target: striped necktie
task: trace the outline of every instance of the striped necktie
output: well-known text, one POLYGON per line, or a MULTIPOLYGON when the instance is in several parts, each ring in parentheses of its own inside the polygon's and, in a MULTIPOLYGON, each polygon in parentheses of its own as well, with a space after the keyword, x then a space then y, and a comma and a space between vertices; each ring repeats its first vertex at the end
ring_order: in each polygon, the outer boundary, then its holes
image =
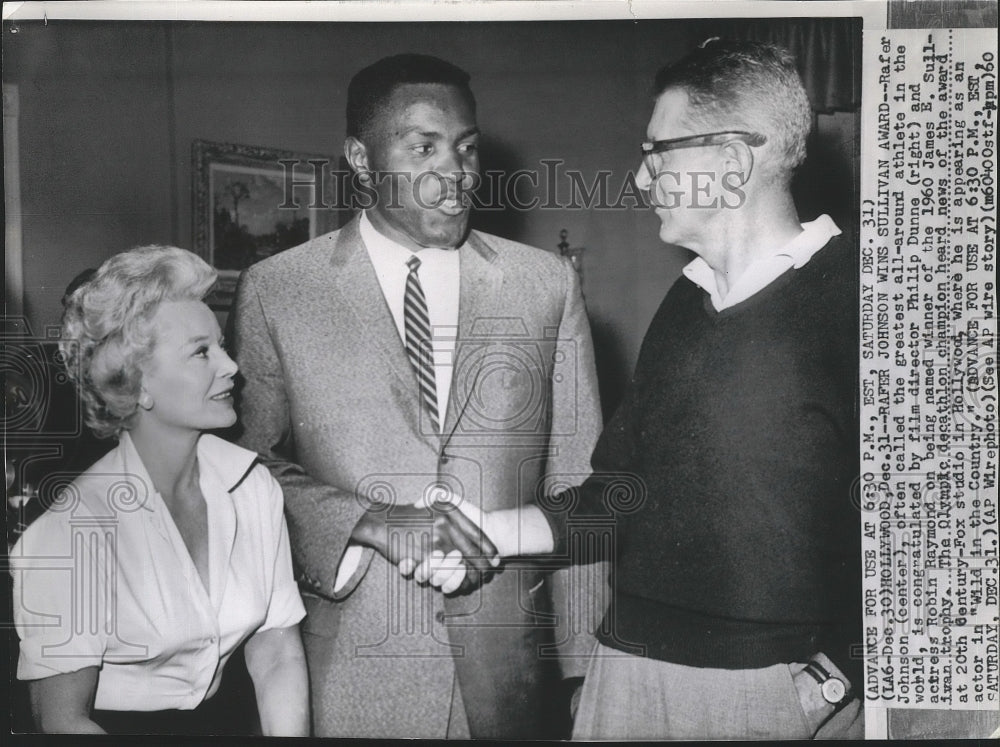
POLYGON ((406 351, 417 378, 421 397, 429 412, 431 423, 435 433, 439 432, 437 397, 431 338, 431 331, 425 296, 417 273, 421 263, 419 257, 413 256, 406 261, 409 268, 404 298, 404 326, 406 351))

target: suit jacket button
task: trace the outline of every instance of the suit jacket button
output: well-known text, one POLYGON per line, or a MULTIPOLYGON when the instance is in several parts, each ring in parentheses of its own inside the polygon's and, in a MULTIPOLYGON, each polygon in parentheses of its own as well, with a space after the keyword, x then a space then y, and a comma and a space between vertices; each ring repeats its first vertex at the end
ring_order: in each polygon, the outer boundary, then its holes
POLYGON ((441 464, 445 464, 449 463, 450 459, 450 457, 446 454, 442 454, 440 457, 440 462, 441 464))
POLYGON ((443 624, 445 619, 445 611, 440 610, 435 613, 435 619, 439 624, 443 624))

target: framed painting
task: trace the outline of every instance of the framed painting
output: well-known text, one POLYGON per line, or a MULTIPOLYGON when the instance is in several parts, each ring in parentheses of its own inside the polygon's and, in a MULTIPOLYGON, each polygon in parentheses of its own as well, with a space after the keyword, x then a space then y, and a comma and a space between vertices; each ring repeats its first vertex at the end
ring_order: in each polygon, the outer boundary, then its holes
POLYGON ((255 146, 195 140, 192 147, 193 165, 193 250, 219 271, 220 280, 207 302, 214 310, 227 312, 232 302, 239 273, 253 264, 335 228, 336 212, 323 203, 324 180, 328 178, 330 157, 255 146))

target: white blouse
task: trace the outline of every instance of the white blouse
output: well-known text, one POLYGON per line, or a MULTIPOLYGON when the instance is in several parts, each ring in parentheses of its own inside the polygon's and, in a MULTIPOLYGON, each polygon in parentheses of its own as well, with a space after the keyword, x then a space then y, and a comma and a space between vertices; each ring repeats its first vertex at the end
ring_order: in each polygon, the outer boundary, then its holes
POLYGON ((202 435, 197 446, 200 486, 208 507, 209 591, 205 588, 181 536, 126 432, 114 449, 63 490, 55 504, 26 530, 10 555, 14 584, 14 621, 21 640, 17 677, 23 680, 38 679, 91 666, 100 667, 95 705, 96 709, 141 711, 194 708, 218 689, 224 665, 234 650, 255 632, 296 625, 305 613, 293 576, 281 488, 263 465, 255 464, 256 454, 211 435, 202 435))

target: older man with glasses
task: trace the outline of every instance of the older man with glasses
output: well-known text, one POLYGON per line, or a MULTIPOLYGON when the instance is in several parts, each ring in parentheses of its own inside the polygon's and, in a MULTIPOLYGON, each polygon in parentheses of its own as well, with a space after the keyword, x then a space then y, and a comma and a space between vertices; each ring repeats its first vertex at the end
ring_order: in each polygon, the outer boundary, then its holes
POLYGON ((583 542, 587 516, 614 516, 613 598, 584 685, 573 737, 587 739, 795 738, 863 736, 860 655, 853 646, 861 639, 860 520, 850 492, 858 472, 856 245, 826 216, 801 224, 790 189, 794 169, 803 161, 813 114, 792 56, 781 48, 763 43, 715 41, 659 72, 638 184, 649 191, 664 242, 688 248, 696 255, 667 295, 647 331, 631 386, 593 453, 594 474, 572 495, 486 516, 484 528, 503 555, 550 553, 565 557, 583 542))

